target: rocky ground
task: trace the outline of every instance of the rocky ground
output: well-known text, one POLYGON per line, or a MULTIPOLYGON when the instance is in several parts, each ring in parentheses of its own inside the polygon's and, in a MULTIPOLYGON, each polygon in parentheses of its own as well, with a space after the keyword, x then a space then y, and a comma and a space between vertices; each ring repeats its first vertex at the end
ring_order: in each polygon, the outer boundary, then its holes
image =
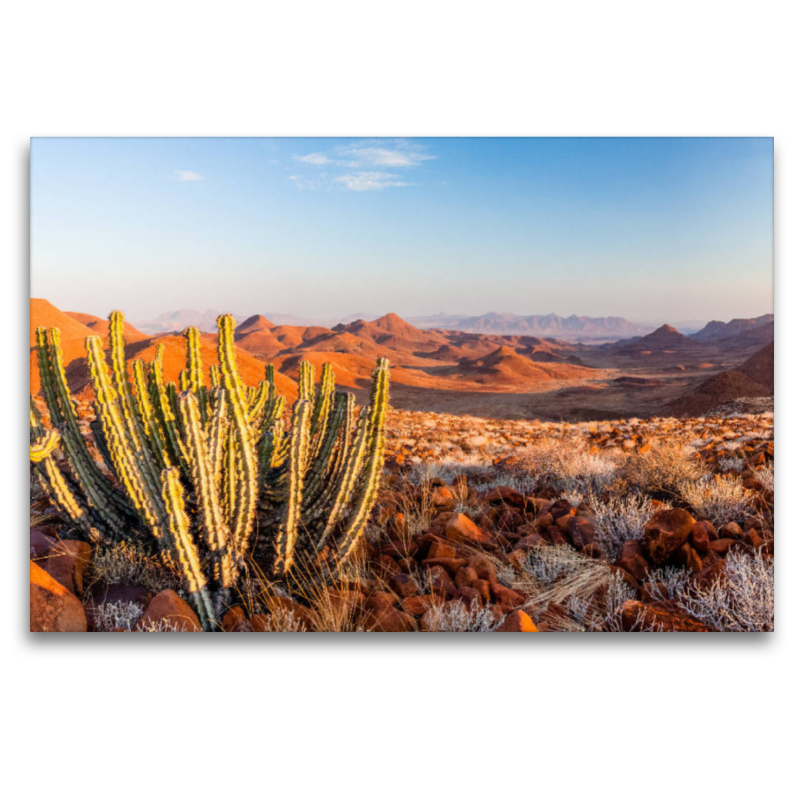
MULTIPOLYGON (((764 631, 773 629, 773 414, 757 404, 729 406, 696 419, 628 419, 590 423, 513 422, 394 410, 391 414, 384 486, 360 553, 333 585, 322 581, 314 564, 304 565, 292 586, 271 584, 255 569, 222 621, 226 631, 434 631, 535 632, 568 631, 764 631)), ((130 545, 96 549, 75 539, 42 499, 33 500, 31 512, 31 630, 151 632, 200 630, 196 616, 184 599, 174 576, 130 545)))

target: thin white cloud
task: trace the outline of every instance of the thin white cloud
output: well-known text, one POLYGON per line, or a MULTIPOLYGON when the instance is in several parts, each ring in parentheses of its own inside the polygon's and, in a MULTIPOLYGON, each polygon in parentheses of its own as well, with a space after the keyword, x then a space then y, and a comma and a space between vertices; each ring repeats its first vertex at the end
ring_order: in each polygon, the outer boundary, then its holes
POLYGON ((400 176, 388 173, 376 171, 365 171, 367 172, 350 173, 334 178, 335 181, 344 184, 347 189, 354 191, 369 191, 380 190, 391 187, 399 187, 411 185, 405 181, 397 180, 400 176))
POLYGON ((332 163, 330 158, 321 153, 311 153, 304 156, 295 155, 293 158, 298 161, 309 164, 316 165, 324 165, 332 163))
POLYGON ((434 159, 433 155, 427 153, 424 146, 411 143, 404 140, 390 140, 386 142, 379 140, 368 140, 341 148, 339 148, 339 152, 354 159, 355 163, 361 166, 398 168, 418 166, 426 161, 434 159))
POLYGON ((171 178, 180 181, 178 182, 191 181, 201 181, 205 180, 205 177, 195 172, 186 170, 175 170, 171 178))
POLYGON ((417 167, 437 157, 428 152, 427 147, 404 139, 367 139, 336 147, 328 153, 316 152, 293 156, 294 161, 313 167, 328 167, 324 172, 315 172, 313 176, 303 173, 290 175, 289 179, 300 189, 323 189, 338 185, 352 191, 371 191, 415 185, 403 179, 396 171, 417 167))

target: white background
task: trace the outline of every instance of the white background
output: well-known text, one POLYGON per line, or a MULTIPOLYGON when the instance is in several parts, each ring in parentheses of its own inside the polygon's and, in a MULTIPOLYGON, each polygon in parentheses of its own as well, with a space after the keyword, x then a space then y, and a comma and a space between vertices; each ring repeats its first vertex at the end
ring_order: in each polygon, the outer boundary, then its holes
POLYGON ((38 637, 27 634, 25 417, 27 384, 28 136, 38 135, 775 135, 779 441, 779 502, 796 486, 796 427, 797 227, 798 223, 797 26, 790 4, 773 2, 401 2, 160 2, 20 2, 4 7, 2 22, 2 175, 4 378, 2 429, 4 526, 2 690, 3 785, 13 798, 272 797, 522 797, 785 798, 796 790, 798 642, 796 531, 781 524, 789 500, 780 503, 778 633, 769 636, 645 637, 592 636, 474 637, 38 637))

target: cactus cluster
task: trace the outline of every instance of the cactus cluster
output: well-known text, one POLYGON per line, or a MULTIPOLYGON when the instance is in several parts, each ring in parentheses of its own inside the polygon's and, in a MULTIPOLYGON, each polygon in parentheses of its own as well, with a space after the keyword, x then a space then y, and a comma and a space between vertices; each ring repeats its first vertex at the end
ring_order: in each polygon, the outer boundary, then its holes
POLYGON ((356 414, 353 394, 336 392, 331 364, 323 365, 320 383, 315 387, 313 365, 303 361, 300 366, 299 397, 290 413, 276 389, 274 366, 267 365, 265 379, 255 387, 246 387, 237 369, 232 316, 219 316, 218 365, 212 365, 206 386, 197 328, 185 331, 187 357, 177 385, 163 381, 163 346, 158 344, 153 361, 126 363, 122 312, 109 315, 109 360, 98 337, 88 337, 86 347, 94 397, 95 420, 90 423, 91 436, 84 437, 67 384, 58 329, 37 329, 37 355, 43 395, 51 423, 46 428, 31 397, 31 463, 43 487, 56 506, 89 541, 102 544, 134 538, 160 553, 166 564, 180 572, 187 593, 205 628, 213 631, 236 586, 246 574, 250 557, 276 578, 287 578, 299 557, 323 556, 333 566, 348 560, 363 532, 378 491, 385 444, 385 416, 388 403, 388 362, 381 358, 374 373, 370 405, 356 414))

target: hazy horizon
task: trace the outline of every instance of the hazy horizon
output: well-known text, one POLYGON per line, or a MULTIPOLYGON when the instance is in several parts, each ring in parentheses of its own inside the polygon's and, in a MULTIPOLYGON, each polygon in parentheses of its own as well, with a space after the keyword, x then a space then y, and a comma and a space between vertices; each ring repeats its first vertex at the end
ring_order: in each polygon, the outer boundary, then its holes
POLYGON ((303 318, 340 319, 357 313, 374 317, 391 311, 405 317, 496 312, 623 317, 634 322, 683 324, 772 313, 772 236, 773 144, 770 138, 712 139, 77 139, 34 138, 31 162, 31 293, 67 310, 103 315, 120 307, 130 319, 145 321, 176 309, 222 309, 240 313, 288 313, 303 318))

